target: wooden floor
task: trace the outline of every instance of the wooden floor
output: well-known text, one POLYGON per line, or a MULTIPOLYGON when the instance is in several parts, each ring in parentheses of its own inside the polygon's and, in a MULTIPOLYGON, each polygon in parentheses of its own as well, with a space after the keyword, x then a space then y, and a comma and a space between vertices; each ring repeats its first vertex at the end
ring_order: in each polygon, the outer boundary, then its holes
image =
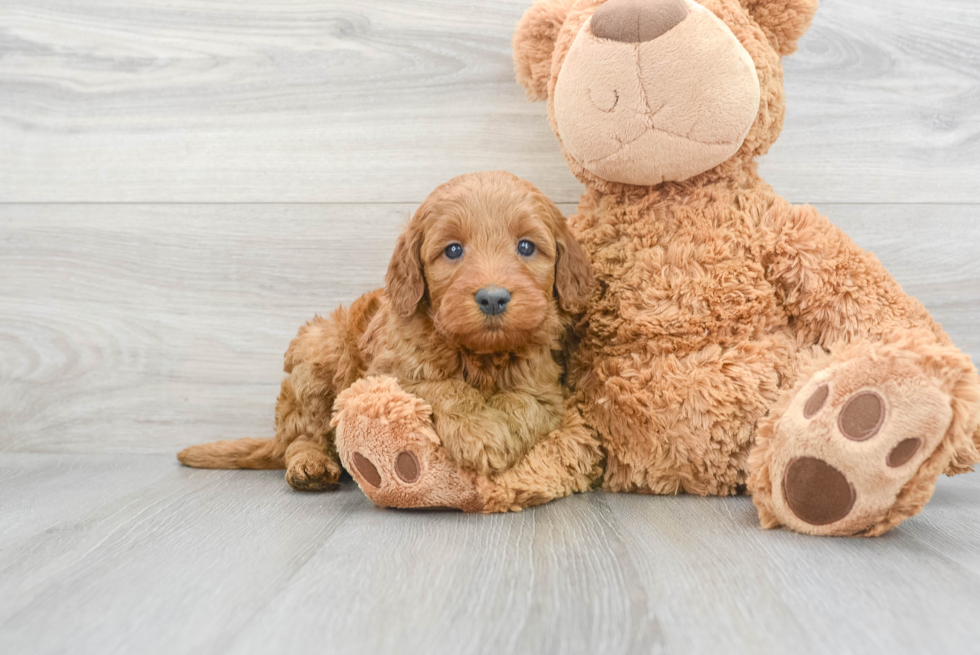
MULTIPOLYGON (((216 472, 182 469, 172 456, 182 446, 210 439, 270 435, 283 351, 300 323, 380 284, 399 227, 433 186, 461 172, 503 167, 532 180, 571 212, 582 187, 568 172, 540 105, 527 103, 511 72, 509 38, 528 0, 248 0, 4 0, 0 5, 0 653, 504 653, 976 653, 980 646, 980 474, 942 480, 925 511, 882 539, 818 539, 760 529, 750 500, 584 495, 506 517, 376 510, 350 481, 334 494, 291 493, 279 472, 216 472)), ((980 3, 968 0, 824 0, 813 29, 786 65, 788 111, 785 133, 762 163, 762 172, 785 197, 814 204, 887 265, 906 290, 920 298, 963 349, 980 362, 980 3)))
POLYGON ((462 653, 975 653, 978 647, 980 475, 942 482, 927 512, 879 540, 814 539, 786 531, 760 531, 750 499, 657 498, 596 493, 569 498, 522 514, 485 516, 445 512, 400 512, 375 509, 351 482, 332 494, 302 494, 288 491, 280 472, 193 471, 176 468, 168 455, 106 455, 5 454, 0 459, 4 530, 0 539, 0 635, 5 653, 433 653, 451 655, 462 653))

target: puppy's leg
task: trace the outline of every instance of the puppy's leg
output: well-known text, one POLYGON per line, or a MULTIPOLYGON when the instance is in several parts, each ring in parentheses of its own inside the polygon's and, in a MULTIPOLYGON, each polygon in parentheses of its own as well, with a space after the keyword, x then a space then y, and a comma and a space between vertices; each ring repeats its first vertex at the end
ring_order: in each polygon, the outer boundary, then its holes
POLYGON ((561 424, 562 412, 562 398, 559 386, 546 388, 537 393, 526 391, 511 391, 498 393, 488 400, 480 392, 461 380, 413 382, 404 389, 431 405, 434 428, 450 460, 464 468, 480 475, 490 475, 508 470, 521 460, 538 441, 561 424))
POLYGON ((337 393, 360 377, 364 364, 356 344, 379 308, 381 292, 377 290, 362 296, 348 309, 340 308, 327 319, 318 317, 303 328, 286 353, 285 362, 289 376, 283 383, 276 410, 276 441, 285 449, 286 481, 295 489, 303 491, 317 491, 335 488, 342 471, 334 443, 330 421, 337 393))
POLYGON ((330 410, 333 394, 327 382, 322 379, 315 367, 305 361, 293 365, 288 377, 283 380, 276 408, 276 436, 273 441, 283 455, 281 460, 286 469, 286 480, 294 489, 302 491, 317 491, 335 488, 341 473, 339 461, 332 443, 332 429, 329 424, 330 410))
POLYGON ((572 398, 567 400, 560 426, 534 445, 527 455, 512 468, 499 474, 489 476, 479 485, 484 504, 483 512, 518 511, 523 508, 538 505, 576 493, 586 492, 593 488, 601 477, 604 458, 596 434, 585 425, 578 408, 578 400, 572 398))
POLYGON ((302 435, 291 442, 285 452, 286 472, 286 479, 289 485, 298 491, 321 491, 335 488, 342 472, 336 452, 330 443, 322 437, 302 435))
POLYGON ((286 480, 296 490, 313 491, 334 488, 342 471, 332 441, 332 429, 329 424, 331 406, 334 394, 315 367, 304 361, 293 365, 288 376, 282 382, 276 408, 276 435, 274 439, 243 439, 217 442, 193 446, 178 453, 178 458, 184 465, 197 468, 216 468, 287 469, 286 480))
POLYGON ((324 376, 323 369, 317 362, 302 361, 293 364, 288 377, 283 380, 276 408, 276 442, 283 449, 287 483, 295 489, 302 491, 316 491, 332 489, 336 486, 342 471, 333 441, 333 429, 330 424, 331 413, 335 394, 332 376, 324 376))
POLYGON ((285 356, 286 377, 282 382, 276 408, 276 435, 274 439, 244 439, 192 446, 178 454, 178 459, 187 466, 206 468, 287 468, 287 482, 298 490, 320 490, 335 487, 341 471, 338 457, 332 442, 331 413, 335 395, 362 375, 363 363, 357 344, 379 307, 382 291, 378 290, 364 295, 347 308, 340 308, 326 318, 318 316, 303 326, 290 344, 285 356))

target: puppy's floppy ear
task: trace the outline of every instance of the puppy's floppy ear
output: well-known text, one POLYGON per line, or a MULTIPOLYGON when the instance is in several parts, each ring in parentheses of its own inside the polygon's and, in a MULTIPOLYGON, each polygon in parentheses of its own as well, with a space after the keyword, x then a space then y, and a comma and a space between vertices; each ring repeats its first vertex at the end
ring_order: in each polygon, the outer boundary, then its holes
POLYGON ((582 248, 572 234, 563 215, 551 201, 546 199, 549 211, 552 215, 554 236, 556 241, 555 290, 561 308, 568 313, 574 314, 583 312, 595 285, 591 265, 582 248))
POLYGON ((514 65, 517 81, 524 86, 529 99, 537 101, 547 99, 547 90, 551 72, 551 60, 558 34, 570 8, 576 0, 536 0, 519 21, 513 40, 513 49, 514 65))
POLYGON ((418 213, 398 239, 387 271, 385 292, 393 311, 400 316, 408 317, 414 314, 425 293, 425 283, 421 258, 421 251, 423 236, 418 213))
POLYGON ((796 51, 799 39, 806 33, 817 9, 818 0, 741 0, 753 19, 758 23, 780 55, 785 56, 796 51))

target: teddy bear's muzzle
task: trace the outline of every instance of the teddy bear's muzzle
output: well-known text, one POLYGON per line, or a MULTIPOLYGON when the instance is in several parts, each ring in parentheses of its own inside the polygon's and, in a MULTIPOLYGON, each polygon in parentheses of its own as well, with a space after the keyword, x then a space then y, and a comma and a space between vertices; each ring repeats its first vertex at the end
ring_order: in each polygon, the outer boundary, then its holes
POLYGON ((610 182, 645 185, 684 180, 721 164, 738 152, 760 109, 760 85, 754 62, 729 27, 709 10, 689 0, 611 0, 599 6, 579 32, 564 59, 554 88, 553 107, 558 134, 568 153, 588 172, 610 182))

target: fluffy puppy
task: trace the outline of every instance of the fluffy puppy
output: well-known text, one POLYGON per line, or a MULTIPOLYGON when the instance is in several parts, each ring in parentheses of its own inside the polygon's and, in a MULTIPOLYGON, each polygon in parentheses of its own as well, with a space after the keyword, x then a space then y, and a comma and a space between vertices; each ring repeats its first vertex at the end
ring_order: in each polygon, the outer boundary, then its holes
POLYGON ((335 486, 342 471, 335 445, 331 417, 336 396, 364 376, 388 376, 431 407, 432 424, 450 460, 463 469, 485 475, 508 470, 540 440, 561 425, 564 412, 562 384, 564 342, 573 314, 582 312, 593 283, 589 264, 557 207, 533 185, 503 171, 462 175, 438 187, 422 204, 398 240, 387 272, 385 289, 369 293, 324 319, 318 316, 301 328, 285 354, 285 373, 276 409, 275 439, 245 439, 192 446, 177 455, 186 466, 206 468, 286 468, 287 483, 299 490, 321 490, 335 486))

